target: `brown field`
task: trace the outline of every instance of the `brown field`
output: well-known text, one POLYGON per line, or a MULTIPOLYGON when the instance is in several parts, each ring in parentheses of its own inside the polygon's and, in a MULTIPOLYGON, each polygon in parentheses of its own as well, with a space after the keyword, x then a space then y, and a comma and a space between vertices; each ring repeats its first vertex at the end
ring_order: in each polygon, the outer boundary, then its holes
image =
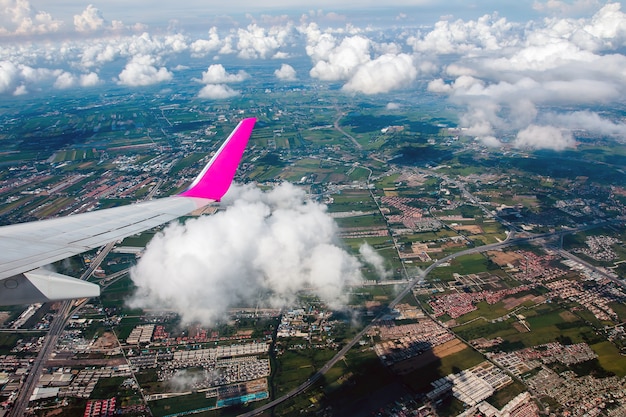
POLYGON ((483 229, 480 226, 476 225, 454 225, 456 226, 451 226, 453 229, 459 231, 459 230, 464 231, 466 231, 472 234, 479 234, 483 233, 483 229))
POLYGON ((559 314, 559 315, 564 321, 569 322, 574 322, 578 320, 578 317, 569 311, 564 311, 559 314))
POLYGON ((104 332, 96 341, 93 345, 92 349, 97 350, 103 350, 115 348, 119 345, 117 339, 113 333, 109 332, 104 332))
POLYGON ((461 351, 468 347, 458 339, 453 339, 441 345, 439 345, 433 348, 433 351, 437 357, 442 358, 461 351))
POLYGON ((511 325, 520 333, 526 333, 530 331, 521 323, 519 322, 515 322, 511 325))
POLYGON ((505 266, 508 264, 513 264, 514 262, 524 258, 518 254, 513 252, 493 251, 488 251, 487 254, 491 259, 495 263, 500 266, 505 266))
POLYGON ((423 367, 442 358, 461 351, 468 346, 456 338, 441 345, 436 346, 432 349, 419 356, 402 361, 394 364, 390 367, 392 371, 398 374, 406 374, 415 370, 423 367))
POLYGON ((511 297, 502 300, 504 307, 508 310, 510 310, 525 302, 530 300, 537 304, 545 301, 545 298, 540 296, 535 296, 530 294, 519 298, 511 297))

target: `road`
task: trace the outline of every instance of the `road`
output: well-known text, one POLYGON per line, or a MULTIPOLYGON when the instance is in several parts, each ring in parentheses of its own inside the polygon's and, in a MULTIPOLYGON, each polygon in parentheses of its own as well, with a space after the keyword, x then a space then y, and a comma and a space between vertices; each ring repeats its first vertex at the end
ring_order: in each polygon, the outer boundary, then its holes
POLYGON ((349 139, 351 140, 351 141, 357 149, 357 150, 361 151, 363 147, 362 146, 355 138, 346 132, 340 127, 339 123, 340 119, 345 115, 341 112, 334 122, 334 128, 345 136, 349 139))
POLYGON ((563 257, 574 261, 583 265, 592 271, 612 281, 617 284, 626 289, 626 282, 614 276, 607 273, 603 270, 576 256, 569 252, 562 249, 555 249, 556 252, 563 257))

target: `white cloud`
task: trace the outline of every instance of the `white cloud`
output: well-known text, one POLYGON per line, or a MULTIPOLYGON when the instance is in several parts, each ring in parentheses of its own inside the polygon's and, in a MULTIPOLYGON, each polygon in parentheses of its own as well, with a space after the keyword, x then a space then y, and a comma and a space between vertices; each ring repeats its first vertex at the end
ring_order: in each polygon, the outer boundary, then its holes
MULTIPOLYGON (((371 43, 369 39, 361 36, 352 36, 343 39, 341 43, 337 46, 329 48, 328 38, 322 37, 316 48, 311 49, 311 58, 319 57, 319 60, 310 71, 311 77, 327 81, 345 80, 352 76, 359 66, 370 61, 370 51, 371 43)), ((308 47, 306 52, 309 53, 308 47)))
MULTIPOLYGON (((597 120, 579 113, 580 121, 570 120, 571 126, 565 125, 565 116, 555 116, 564 105, 570 109, 569 114, 576 114, 575 109, 580 106, 606 105, 619 101, 626 91, 626 57, 620 53, 611 52, 626 45, 626 15, 621 12, 619 3, 608 3, 588 19, 550 18, 540 22, 528 22, 522 31, 520 25, 511 24, 512 30, 501 32, 497 37, 498 50, 487 48, 477 39, 487 39, 474 34, 481 25, 476 22, 457 21, 450 24, 442 22, 430 33, 412 38, 412 44, 416 50, 429 54, 447 52, 462 54, 445 67, 446 74, 455 78, 450 82, 437 77, 428 83, 428 91, 449 95, 451 101, 465 108, 459 123, 486 144, 499 145, 496 136, 502 133, 517 135, 514 144, 534 148, 564 149, 575 145, 569 128, 584 129, 602 134, 597 120), (448 45, 438 44, 439 51, 435 50, 434 38, 447 41, 448 45), (589 123, 580 127, 583 120, 589 123)), ((603 132, 621 132, 620 123, 613 123, 603 132)), ((495 34, 494 30, 488 30, 484 33, 495 34)))
POLYGON ((291 66, 287 64, 282 64, 280 68, 274 71, 274 75, 275 75, 277 79, 285 81, 295 81, 296 79, 296 73, 295 69, 291 66))
POLYGON ((268 30, 255 24, 251 24, 245 29, 241 29, 237 30, 238 40, 237 44, 238 56, 245 59, 264 59, 273 57, 277 53, 278 49, 284 46, 290 35, 292 29, 290 26, 280 27, 273 27, 268 30))
POLYGON ((56 79, 54 82, 53 87, 59 89, 66 89, 79 86, 82 87, 90 87, 94 86, 99 85, 101 81, 97 73, 93 72, 86 74, 81 74, 77 76, 73 74, 66 71, 63 71, 56 79))
POLYGON ((19 75, 20 71, 16 65, 11 62, 5 61, 0 61, 0 94, 12 94, 18 86, 20 79, 19 75))
POLYGON ((79 85, 83 87, 89 87, 99 85, 101 82, 97 73, 93 72, 91 72, 87 74, 81 74, 79 77, 79 85))
POLYGON ((249 74, 242 70, 239 71, 235 74, 228 74, 222 64, 214 64, 208 67, 207 71, 203 72, 201 82, 205 84, 213 84, 236 83, 241 82, 249 78, 249 74))
POLYGON ((2 0, 0 3, 0 35, 22 35, 43 34, 56 32, 61 28, 63 23, 59 20, 54 19, 49 13, 39 11, 32 7, 29 1, 25 0, 2 0))
POLYGON ((173 78, 173 74, 164 67, 156 68, 153 64, 155 63, 155 59, 151 57, 143 55, 138 55, 129 62, 118 76, 118 84, 129 86, 145 86, 159 83, 169 81, 173 78))
POLYGON ((398 103, 393 102, 389 102, 388 104, 387 102, 386 109, 389 110, 399 110, 401 107, 402 106, 398 103))
POLYGON ((360 92, 366 94, 375 94, 387 92, 408 86, 417 76, 417 71, 413 64, 412 59, 409 55, 405 54, 395 55, 386 54, 366 63, 358 68, 354 74, 350 79, 343 87, 343 91, 356 92, 360 92))
POLYGON ((60 89, 64 89, 72 87, 77 83, 77 81, 76 77, 72 74, 68 72, 63 72, 63 73, 59 75, 54 83, 54 87, 60 89))
POLYGON ((336 45, 336 39, 329 33, 322 33, 316 23, 310 23, 305 27, 299 28, 300 32, 304 33, 307 39, 306 52, 308 56, 312 59, 314 63, 324 59, 327 59, 331 51, 336 45))
POLYGON ((206 56, 210 53, 217 51, 222 47, 223 43, 220 39, 218 32, 216 27, 212 27, 209 31, 209 39, 199 39, 191 43, 190 48, 192 56, 197 58, 206 56))
POLYGON ((570 132, 551 126, 545 126, 531 125, 524 129, 519 131, 512 145, 519 148, 544 149, 550 149, 559 151, 571 147, 575 147, 575 142, 570 132))
POLYGON ((359 252, 362 257, 364 262, 372 266, 376 274, 381 280, 389 278, 391 276, 391 272, 386 268, 385 263, 385 259, 371 246, 367 243, 365 243, 359 248, 359 252))
POLYGON ((426 52, 440 54, 464 53, 482 51, 495 51, 515 44, 517 40, 515 33, 516 26, 505 19, 494 15, 485 15, 474 21, 457 20, 453 22, 442 20, 436 23, 434 29, 423 36, 412 36, 407 39, 407 43, 417 52, 426 52))
POLYGON ((198 98, 215 99, 224 99, 232 97, 239 95, 239 92, 226 85, 222 84, 208 84, 202 88, 198 94, 198 98))
POLYGON ((609 136, 621 139, 626 139, 626 124, 622 123, 616 123, 602 117, 597 113, 586 110, 567 113, 551 113, 543 115, 543 120, 547 121, 552 125, 566 127, 572 130, 582 130, 595 135, 609 136))
POLYGON ((35 89, 39 90, 47 87, 51 87, 57 89, 66 89, 76 87, 88 87, 100 84, 99 76, 94 72, 84 74, 76 75, 70 72, 59 69, 37 68, 21 64, 15 64, 9 61, 0 61, 0 95, 4 94, 23 95, 35 89))
POLYGON ((289 184, 283 184, 265 193, 254 187, 234 187, 225 198, 226 209, 213 215, 187 221, 184 226, 175 222, 150 242, 143 256, 130 275, 138 289, 130 303, 132 307, 170 309, 181 315, 183 322, 199 321, 208 325, 225 319, 228 309, 241 306, 266 305, 280 307, 292 305, 298 292, 308 288, 334 308, 344 307, 349 299, 345 287, 361 280, 360 263, 337 245, 337 226, 322 205, 306 200, 304 192, 289 184))
POLYGON ((177 34, 171 35, 166 36, 164 40, 164 49, 173 53, 179 53, 184 51, 189 48, 186 37, 182 34, 178 33, 177 34))
POLYGON ((74 26, 76 31, 81 32, 88 32, 95 31, 103 29, 105 25, 105 21, 99 9, 90 4, 89 4, 85 10, 79 15, 74 15, 74 26))

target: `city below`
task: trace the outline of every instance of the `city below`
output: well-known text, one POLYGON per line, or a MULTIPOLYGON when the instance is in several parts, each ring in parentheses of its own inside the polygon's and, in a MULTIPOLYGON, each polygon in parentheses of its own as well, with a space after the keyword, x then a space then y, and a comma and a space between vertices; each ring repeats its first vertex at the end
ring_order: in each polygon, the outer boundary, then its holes
MULTIPOLYGON (((340 281, 343 298, 327 294, 312 280, 284 294, 269 284, 258 288, 259 293, 234 297, 238 289, 207 276, 205 285, 225 299, 221 310, 211 310, 214 299, 206 298, 206 311, 192 313, 194 300, 184 310, 167 300, 159 307, 137 298, 136 261, 152 263, 147 245, 157 229, 59 263, 56 268, 78 277, 85 273, 103 289, 100 299, 6 308, 2 315, 2 404, 8 415, 101 415, 105 412, 153 416, 202 415, 290 415, 295 412, 319 415, 511 416, 568 415, 622 415, 626 412, 625 297, 624 285, 626 190, 613 180, 624 175, 620 167, 607 164, 600 172, 585 167, 573 177, 569 168, 581 164, 569 154, 492 153, 446 122, 385 116, 376 108, 357 115, 354 103, 331 103, 313 116, 287 103, 302 92, 281 91, 282 108, 270 102, 252 109, 185 107, 183 101, 141 109, 142 100, 121 105, 114 99, 78 116, 62 112, 30 117, 29 134, 60 136, 55 130, 73 120, 72 130, 93 132, 82 142, 65 143, 61 149, 4 153, 6 169, 0 184, 4 202, 0 213, 5 224, 73 214, 170 195, 185 188, 228 131, 243 117, 253 116, 259 119, 237 178, 236 196, 188 218, 186 223, 228 215, 254 186, 270 191, 284 181, 293 183, 282 194, 305 197, 291 211, 313 207, 333 225, 332 233, 347 257, 356 260, 357 279, 340 281), (405 141, 417 136, 423 144, 410 149, 405 141), (185 121, 191 112, 198 121, 185 121)), ((173 272, 166 279, 185 287, 184 273, 173 272)), ((253 233, 242 239, 263 241, 253 233)), ((304 243, 307 254, 319 250, 304 243)))

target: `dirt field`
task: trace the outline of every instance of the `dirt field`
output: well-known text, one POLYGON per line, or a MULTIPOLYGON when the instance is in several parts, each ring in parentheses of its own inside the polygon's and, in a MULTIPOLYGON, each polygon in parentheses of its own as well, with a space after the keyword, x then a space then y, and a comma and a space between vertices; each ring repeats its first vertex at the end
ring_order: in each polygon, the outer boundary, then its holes
POLYGON ((529 332, 529 331, 524 325, 519 322, 515 322, 511 325, 520 333, 525 333, 529 332))
POLYGON ((578 317, 569 311, 564 311, 559 314, 559 315, 564 321, 569 322, 574 322, 578 320, 578 317))
POLYGON ((97 350, 103 350, 110 349, 114 348, 118 346, 117 340, 114 334, 110 332, 105 332, 97 339, 92 348, 92 349, 97 350))
POLYGON ((488 251, 487 254, 491 259, 495 263, 500 266, 505 266, 508 264, 513 264, 516 260, 523 259, 522 256, 513 252, 493 251, 488 251))
POLYGON ((455 230, 459 230, 466 231, 472 234, 479 234, 483 233, 483 229, 480 226, 476 225, 457 225, 455 226, 450 226, 455 230))
POLYGON ((511 310, 526 301, 531 300, 536 296, 532 295, 526 295, 526 296, 518 298, 510 297, 503 300, 502 301, 504 305, 504 306, 507 310, 511 310))
POLYGON ((447 342, 434 348, 433 351, 436 356, 440 358, 445 357, 450 355, 461 351, 468 347, 464 343, 457 339, 452 340, 447 342))
POLYGON ((395 364, 390 367, 392 371, 398 374, 406 374, 415 370, 423 367, 444 357, 461 351, 468 347, 458 339, 453 339, 426 352, 421 355, 395 364))

